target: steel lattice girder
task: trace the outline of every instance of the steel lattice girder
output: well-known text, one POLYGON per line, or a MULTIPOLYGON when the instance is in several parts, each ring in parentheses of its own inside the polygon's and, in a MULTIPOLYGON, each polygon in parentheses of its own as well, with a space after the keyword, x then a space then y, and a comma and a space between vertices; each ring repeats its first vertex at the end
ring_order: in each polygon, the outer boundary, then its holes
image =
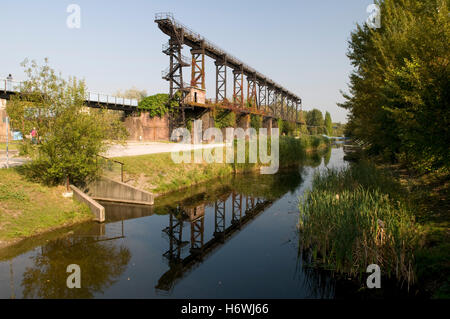
MULTIPOLYGON (((203 248, 204 240, 204 216, 202 216, 192 221, 191 222, 191 250, 200 250, 203 248)), ((197 209, 197 206, 196 208, 193 209, 197 209)))
POLYGON ((243 87, 244 75, 243 70, 242 68, 239 70, 233 70, 234 81, 233 102, 234 103, 240 105, 242 108, 244 105, 243 87))
POLYGON ((173 213, 170 213, 169 220, 169 225, 164 231, 167 235, 169 239, 169 250, 162 255, 170 261, 179 260, 181 255, 181 249, 183 244, 182 239, 183 221, 175 218, 173 213))
POLYGON ((254 75, 250 75, 252 76, 247 76, 247 81, 248 85, 247 89, 247 101, 249 101, 251 106, 254 107, 256 107, 257 103, 257 99, 256 80, 256 76, 254 75))
POLYGON ((286 111, 287 115, 286 113, 287 120, 289 120, 289 122, 292 118, 292 101, 290 97, 287 97, 286 102, 286 111))
POLYGON ((204 89, 205 89, 205 49, 203 43, 200 48, 192 49, 191 48, 192 60, 191 85, 193 87, 204 89))
POLYGON ((274 89, 270 84, 267 88, 267 102, 268 108, 269 108, 272 115, 275 115, 275 93, 274 89))
POLYGON ((226 99, 227 95, 227 69, 226 58, 222 59, 224 60, 219 60, 215 61, 216 69, 216 102, 223 101, 226 99))
POLYGON ((215 225, 214 236, 216 236, 223 235, 225 230, 225 207, 226 199, 224 200, 218 199, 215 203, 215 225))
POLYGON ((277 89, 276 88, 274 93, 275 97, 275 116, 278 117, 282 117, 282 92, 277 89))
POLYGON ((240 223, 242 215, 242 194, 236 194, 234 191, 232 194, 232 204, 233 202, 232 209, 232 221, 231 219, 232 224, 239 223, 240 223))
POLYGON ((267 109, 267 85, 266 80, 264 83, 260 82, 258 82, 258 89, 259 87, 258 94, 258 109, 264 108, 265 112, 267 109))
POLYGON ((168 80, 170 84, 170 88, 169 95, 172 99, 174 97, 176 92, 180 90, 182 91, 184 90, 183 75, 182 68, 190 65, 184 61, 181 52, 182 46, 174 41, 175 40, 170 40, 168 46, 164 51, 164 53, 168 54, 170 59, 170 63, 168 71, 163 75, 164 79, 168 80))

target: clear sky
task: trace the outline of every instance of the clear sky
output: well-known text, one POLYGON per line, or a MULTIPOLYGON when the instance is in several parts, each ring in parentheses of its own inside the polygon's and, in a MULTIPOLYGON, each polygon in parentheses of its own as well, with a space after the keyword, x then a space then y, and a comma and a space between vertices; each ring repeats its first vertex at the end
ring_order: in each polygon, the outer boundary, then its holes
MULTIPOLYGON (((294 93, 302 97, 305 110, 316 108, 331 113, 333 121, 346 122, 346 112, 335 104, 342 101, 340 90, 347 90, 348 77, 352 69, 346 55, 350 33, 357 23, 363 23, 367 18, 366 8, 372 0, 315 0, 211 0, 207 1, 157 0, 97 1, 72 0, 68 1, 20 0, 0 0, 0 26, 2 38, 0 42, 0 79, 12 73, 15 80, 24 80, 25 76, 19 64, 26 58, 42 61, 48 56, 51 65, 65 76, 72 75, 85 79, 90 91, 109 94, 135 86, 140 89, 145 89, 149 94, 168 92, 168 82, 161 79, 161 71, 168 66, 168 57, 161 52, 161 47, 169 38, 158 29, 154 21, 154 13, 159 12, 172 12, 175 18, 294 93), (69 15, 66 11, 68 5, 74 3, 81 7, 81 29, 69 29, 65 23, 69 15)), ((212 61, 208 58, 207 71, 207 96, 214 97, 215 74, 212 61)))

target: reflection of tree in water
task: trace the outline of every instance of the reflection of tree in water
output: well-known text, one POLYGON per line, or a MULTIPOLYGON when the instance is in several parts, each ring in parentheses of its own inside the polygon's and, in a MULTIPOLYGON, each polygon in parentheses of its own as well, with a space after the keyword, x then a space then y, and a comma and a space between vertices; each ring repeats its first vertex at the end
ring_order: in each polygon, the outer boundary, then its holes
POLYGON ((21 285, 24 287, 23 298, 92 298, 95 293, 103 293, 103 290, 111 286, 123 272, 131 257, 129 250, 122 246, 119 247, 112 242, 96 242, 91 238, 67 238, 53 241, 42 247, 40 252, 31 259, 34 261, 34 266, 25 270, 23 279, 21 285), (80 266, 81 272, 81 288, 77 289, 71 289, 67 288, 66 283, 67 277, 71 274, 66 272, 66 267, 71 264, 76 264, 80 266))
POLYGON ((326 167, 329 164, 331 156, 332 148, 330 147, 328 147, 326 153, 324 155, 324 163, 326 167))

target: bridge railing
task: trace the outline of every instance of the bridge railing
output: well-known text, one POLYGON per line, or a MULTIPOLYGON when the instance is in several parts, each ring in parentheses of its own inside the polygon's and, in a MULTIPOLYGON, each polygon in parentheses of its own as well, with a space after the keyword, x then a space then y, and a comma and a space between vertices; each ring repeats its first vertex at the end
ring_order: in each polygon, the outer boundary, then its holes
MULTIPOLYGON (((113 104, 129 106, 133 106, 138 107, 138 99, 131 99, 123 98, 106 94, 86 92, 86 96, 85 97, 86 101, 93 102, 109 104, 113 104)), ((24 87, 24 82, 14 81, 6 79, 0 79, 0 92, 18 93, 22 91, 24 87)))
POLYGON ((23 86, 22 82, 15 81, 6 79, 1 79, 0 82, 0 91, 9 92, 17 92, 21 90, 23 86))

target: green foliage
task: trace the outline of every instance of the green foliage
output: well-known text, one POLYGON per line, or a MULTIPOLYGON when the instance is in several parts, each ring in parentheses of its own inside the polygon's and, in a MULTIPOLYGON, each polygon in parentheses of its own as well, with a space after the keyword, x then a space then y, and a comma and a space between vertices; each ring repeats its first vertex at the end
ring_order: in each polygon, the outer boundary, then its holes
POLYGON ((261 116, 259 115, 251 114, 250 122, 250 126, 258 131, 262 126, 262 120, 263 120, 261 116))
POLYGON ((325 117, 324 125, 325 125, 327 135, 330 136, 332 136, 333 132, 333 124, 332 122, 330 113, 327 110, 325 117))
POLYGON ((60 77, 48 65, 46 60, 44 65, 40 66, 34 61, 29 64, 27 60, 23 62, 28 79, 24 82, 21 94, 13 96, 8 106, 8 112, 15 127, 20 129, 23 136, 27 136, 32 128, 36 128, 38 134, 35 158, 27 167, 27 172, 30 176, 50 184, 61 183, 68 176, 72 182, 79 183, 83 182, 86 177, 97 174, 98 170, 95 161, 96 155, 106 150, 107 143, 111 140, 122 139, 126 136, 126 131, 118 116, 106 109, 89 109, 84 106, 85 94, 85 83, 72 78, 67 81, 60 77))
POLYGON ((303 251, 312 256, 314 261, 334 270, 340 273, 356 276, 366 271, 367 265, 374 263, 378 264, 387 276, 393 276, 410 283, 414 282, 414 255, 421 242, 420 233, 412 215, 405 204, 398 200, 397 186, 372 166, 362 163, 345 170, 329 170, 315 176, 312 191, 305 194, 300 205, 300 217, 299 226, 303 251))
POLYGON ((313 109, 313 110, 305 112, 306 114, 306 123, 309 131, 311 135, 320 134, 324 133, 324 122, 323 115, 321 111, 317 109, 313 109))
POLYGON ((214 124, 216 128, 221 128, 219 129, 230 127, 234 127, 236 123, 236 115, 235 113, 225 109, 215 109, 213 113, 214 119, 214 124))
POLYGON ((138 107, 143 110, 148 111, 151 118, 156 116, 161 117, 168 113, 171 108, 177 106, 176 100, 172 100, 169 105, 169 94, 154 94, 156 95, 149 96, 142 99, 139 103, 138 107))
POLYGON ((372 30, 365 26, 358 26, 351 36, 350 47, 348 55, 355 69, 350 78, 350 94, 344 94, 346 102, 340 105, 350 111, 347 133, 371 143, 373 152, 384 154, 385 158, 393 160, 400 158, 407 164, 423 171, 449 166, 450 144, 450 109, 449 105, 450 79, 449 69, 450 53, 450 22, 448 8, 449 2, 442 0, 426 0, 422 1, 410 0, 380 0, 381 14, 381 28, 372 30))

